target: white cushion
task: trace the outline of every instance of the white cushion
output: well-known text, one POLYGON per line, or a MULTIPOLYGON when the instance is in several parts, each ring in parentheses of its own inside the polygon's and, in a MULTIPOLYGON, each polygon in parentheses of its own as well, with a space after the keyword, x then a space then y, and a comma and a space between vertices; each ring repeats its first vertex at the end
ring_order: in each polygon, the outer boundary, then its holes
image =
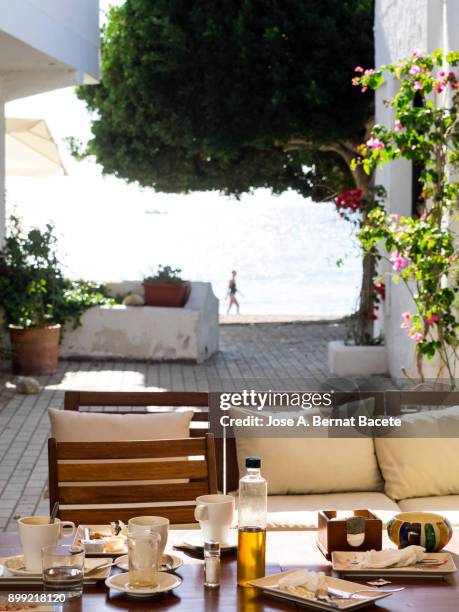
POLYGON ((398 503, 402 511, 419 511, 434 512, 446 516, 453 526, 459 527, 459 495, 452 495, 448 496, 416 498, 402 500, 398 503))
POLYGON ((170 439, 185 438, 189 437, 189 427, 193 415, 192 411, 168 413, 146 414, 133 413, 129 414, 114 414, 71 411, 63 411, 49 408, 48 412, 51 423, 52 436, 59 442, 67 442, 84 441, 89 442, 170 439))
MULTIPOLYGON (((260 456, 262 460, 262 473, 268 483, 268 494, 272 495, 332 493, 362 491, 381 491, 383 485, 375 454, 374 443, 372 437, 350 438, 330 438, 298 437, 282 438, 278 437, 262 438, 258 427, 234 427, 236 441, 239 470, 240 474, 245 473, 245 458, 253 455, 260 456)), ((254 413, 249 411, 234 408, 230 410, 231 417, 240 418, 254 413)), ((310 417, 311 413, 303 412, 301 416, 310 417)), ((257 414, 263 419, 268 419, 267 415, 257 414)))
POLYGON ((363 492, 359 493, 347 493, 316 495, 290 495, 268 496, 268 528, 276 530, 317 529, 318 523, 318 510, 335 510, 342 511, 346 514, 356 509, 368 509, 374 512, 384 523, 396 513, 401 511, 395 502, 382 493, 370 492, 363 492))
POLYGON ((375 445, 378 461, 385 483, 385 493, 394 500, 413 498, 455 495, 459 494, 459 438, 445 437, 459 430, 459 406, 440 410, 423 412, 404 416, 402 430, 398 432, 400 436, 412 436, 405 437, 375 438, 375 445), (432 434, 443 437, 431 438, 432 434))

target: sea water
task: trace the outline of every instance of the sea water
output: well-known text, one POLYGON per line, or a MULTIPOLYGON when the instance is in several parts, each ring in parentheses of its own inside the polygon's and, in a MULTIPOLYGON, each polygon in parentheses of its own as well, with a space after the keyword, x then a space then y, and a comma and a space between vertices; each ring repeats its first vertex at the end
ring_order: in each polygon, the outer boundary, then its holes
POLYGON ((24 219, 27 226, 40 225, 52 220, 60 239, 59 250, 68 275, 100 281, 136 280, 146 275, 159 264, 182 268, 184 278, 211 282, 222 312, 227 311, 225 299, 231 270, 236 269, 241 313, 328 316, 340 316, 350 313, 356 304, 361 273, 360 257, 350 225, 338 216, 332 203, 315 203, 292 192, 273 197, 267 190, 259 190, 238 200, 222 196, 215 192, 174 195, 157 194, 111 177, 89 180, 76 176, 46 179, 10 178, 7 184, 7 204, 9 213, 14 212, 24 219), (345 259, 341 268, 336 265, 338 259, 345 259))

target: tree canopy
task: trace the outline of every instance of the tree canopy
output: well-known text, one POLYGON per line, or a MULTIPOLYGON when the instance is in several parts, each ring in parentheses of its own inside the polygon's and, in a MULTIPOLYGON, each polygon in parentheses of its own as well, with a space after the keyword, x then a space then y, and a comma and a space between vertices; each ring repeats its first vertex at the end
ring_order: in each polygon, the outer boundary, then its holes
POLYGON ((98 85, 79 88, 78 94, 93 112, 92 135, 84 154, 95 155, 105 172, 166 192, 218 189, 236 195, 258 187, 267 187, 277 194, 290 187, 305 195, 320 196, 352 185, 349 163, 372 115, 373 98, 350 86, 355 66, 373 64, 373 0, 158 0, 127 0, 124 4, 110 10, 102 38, 102 82, 98 85))

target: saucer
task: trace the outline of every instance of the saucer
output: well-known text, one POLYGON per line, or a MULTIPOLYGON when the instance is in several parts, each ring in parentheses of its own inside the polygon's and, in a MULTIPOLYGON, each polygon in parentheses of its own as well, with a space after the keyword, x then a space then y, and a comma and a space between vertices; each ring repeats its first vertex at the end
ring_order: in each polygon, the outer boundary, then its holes
MULTIPOLYGON (((201 532, 198 532, 195 534, 186 535, 183 541, 183 544, 188 547, 194 548, 198 548, 202 549, 204 546, 204 541, 203 536, 201 532)), ((229 542, 225 543, 220 543, 220 550, 223 551, 229 550, 237 548, 237 531, 230 531, 230 535, 229 542)))
MULTIPOLYGON (((162 556, 161 572, 167 572, 174 571, 183 565, 183 560, 178 556, 170 554, 166 554, 162 556), (171 568, 166 570, 165 565, 168 561, 172 564, 171 568)), ((128 571, 128 555, 123 555, 114 560, 117 567, 125 571, 128 571)))
POLYGON ((4 566, 11 574, 19 576, 28 576, 32 577, 35 576, 37 577, 42 575, 42 570, 37 571, 27 570, 25 567, 25 559, 23 555, 17 555, 4 559, 4 566))
POLYGON ((155 587, 129 587, 129 573, 123 573, 110 576, 105 582, 106 586, 130 596, 138 598, 147 598, 158 594, 167 592, 177 587, 182 583, 182 579, 173 574, 162 572, 156 572, 156 579, 158 583, 155 587))

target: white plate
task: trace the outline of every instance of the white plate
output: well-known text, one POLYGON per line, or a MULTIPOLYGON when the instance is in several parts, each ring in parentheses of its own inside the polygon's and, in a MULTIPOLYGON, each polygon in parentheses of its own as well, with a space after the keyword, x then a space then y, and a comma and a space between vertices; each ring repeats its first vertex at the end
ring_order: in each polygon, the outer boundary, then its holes
MULTIPOLYGON (((14 576, 18 576, 34 578, 42 578, 42 572, 35 572, 24 568, 25 560, 23 555, 16 555, 16 556, 5 558, 3 562, 5 569, 14 576)), ((84 565, 85 571, 89 571, 97 566, 108 562, 107 558, 85 558, 84 565)), ((103 568, 98 571, 93 573, 87 580, 95 581, 107 578, 110 572, 110 568, 103 568)), ((0 576, 3 574, 0 571, 0 576)))
POLYGON ((437 562, 443 564, 436 566, 415 566, 384 568, 376 569, 371 568, 359 569, 354 566, 353 561, 359 561, 364 553, 362 552, 354 552, 332 551, 332 566, 334 571, 343 575, 358 577, 383 577, 428 578, 443 578, 448 575, 457 572, 457 568, 451 554, 446 552, 434 553, 426 553, 424 559, 433 559, 437 562))
POLYGON ((133 588, 129 586, 129 573, 116 574, 107 578, 105 582, 106 586, 113 589, 124 593, 130 596, 140 598, 147 598, 162 593, 168 592, 177 587, 182 583, 182 579, 173 574, 163 572, 159 572, 155 575, 158 582, 157 586, 153 588, 146 587, 140 588, 133 588))
MULTIPOLYGON (((183 560, 178 556, 170 554, 170 555, 167 554, 162 556, 162 564, 161 571, 166 572, 175 571, 184 564, 183 560), (167 570, 163 567, 168 561, 168 557, 170 562, 172 560, 172 567, 167 570)), ((117 567, 125 571, 128 571, 128 555, 124 555, 114 560, 117 567)))
MULTIPOLYGON (((279 579, 298 570, 287 571, 251 581, 250 584, 263 590, 265 594, 298 603, 302 605, 321 610, 354 610, 371 605, 378 600, 390 596, 392 593, 386 593, 364 594, 358 593, 351 599, 336 599, 333 604, 292 594, 278 588, 279 579)), ((326 576, 328 588, 333 590, 336 595, 350 593, 366 587, 364 585, 336 578, 330 576, 326 576)))
MULTIPOLYGON (((201 532, 198 532, 195 534, 186 535, 183 541, 183 545, 193 548, 198 548, 202 549, 204 546, 204 542, 203 537, 201 532)), ((232 549, 237 548, 237 542, 238 536, 237 531, 233 530, 230 533, 230 541, 227 543, 221 543, 219 548, 223 551, 232 549)))
MULTIPOLYGON (((74 544, 81 545, 81 541, 84 537, 84 529, 89 528, 91 533, 99 533, 107 536, 108 537, 113 537, 111 526, 109 524, 99 525, 88 525, 80 524, 77 529, 74 540, 74 544)), ((107 550, 91 552, 85 552, 86 558, 91 557, 114 557, 125 554, 127 553, 126 538, 120 538, 119 543, 115 550, 107 550)))

